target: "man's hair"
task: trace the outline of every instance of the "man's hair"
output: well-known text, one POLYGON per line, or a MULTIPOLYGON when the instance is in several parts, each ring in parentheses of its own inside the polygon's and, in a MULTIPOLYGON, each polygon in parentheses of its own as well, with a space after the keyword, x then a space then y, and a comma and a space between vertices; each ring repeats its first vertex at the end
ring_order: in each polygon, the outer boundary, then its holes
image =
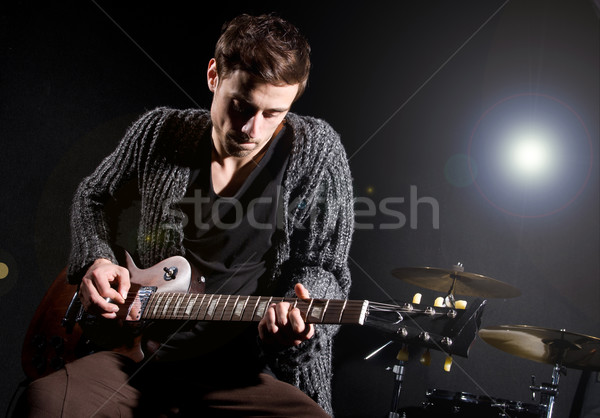
POLYGON ((252 16, 244 14, 235 18, 223 26, 223 30, 215 49, 215 56, 217 71, 220 78, 225 78, 237 70, 245 71, 258 80, 276 86, 299 84, 299 88, 296 99, 302 94, 306 86, 310 69, 310 47, 307 41, 295 26, 281 18, 273 15, 252 16))

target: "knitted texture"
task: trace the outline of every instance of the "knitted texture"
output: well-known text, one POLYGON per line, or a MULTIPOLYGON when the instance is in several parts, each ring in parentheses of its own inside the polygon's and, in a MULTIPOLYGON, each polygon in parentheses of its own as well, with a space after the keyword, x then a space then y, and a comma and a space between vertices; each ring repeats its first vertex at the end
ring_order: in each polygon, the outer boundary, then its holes
MULTIPOLYGON (((183 244, 183 214, 178 206, 188 186, 191 169, 199 158, 197 145, 205 130, 211 127, 209 111, 196 109, 184 110, 158 108, 147 113, 131 126, 113 153, 104 159, 95 172, 83 180, 76 192, 71 212, 72 246, 68 271, 69 282, 77 283, 91 264, 98 258, 107 258, 117 263, 111 242, 111 233, 104 209, 120 187, 130 180, 136 180, 141 202, 141 211, 137 239, 137 252, 143 269, 173 255, 185 255, 183 244)), ((286 120, 293 137, 290 159, 284 176, 280 211, 283 215, 273 237, 273 259, 269 266, 270 276, 282 295, 294 296, 294 283, 303 283, 314 298, 347 298, 350 287, 350 275, 347 262, 354 220, 351 178, 346 155, 336 132, 322 120, 288 113, 286 120)), ((332 340, 339 326, 321 325, 316 328, 315 336, 296 347, 289 348, 269 356, 271 368, 279 378, 299 387, 331 414, 332 340)))

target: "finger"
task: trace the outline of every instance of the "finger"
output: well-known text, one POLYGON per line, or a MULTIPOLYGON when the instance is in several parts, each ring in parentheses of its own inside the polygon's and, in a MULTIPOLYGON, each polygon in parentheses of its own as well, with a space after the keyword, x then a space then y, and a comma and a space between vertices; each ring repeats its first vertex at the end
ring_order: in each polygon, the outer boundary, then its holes
POLYGON ((306 330, 305 328, 305 339, 307 339, 307 340, 313 337, 315 332, 315 328, 313 324, 309 324, 307 328, 306 330))
POLYGON ((289 321, 288 322, 288 317, 290 310, 290 304, 286 302, 282 302, 278 304, 276 304, 274 309, 276 313, 276 315, 277 325, 283 327, 287 325, 289 321))
POLYGON ((115 302, 119 304, 123 304, 125 300, 121 294, 115 289, 110 286, 110 282, 103 278, 104 279, 95 280, 94 283, 97 289, 99 295, 103 298, 108 298, 115 302))
POLYGON ((294 341, 296 345, 303 341, 307 340, 313 337, 315 330, 314 325, 305 322, 299 309, 295 308, 290 314, 290 321, 293 331, 298 339, 294 341))
POLYGON ((80 294, 86 311, 96 312, 107 318, 112 318, 116 317, 116 312, 120 309, 117 305, 109 302, 99 294, 96 288, 89 279, 83 278, 80 289, 80 294))
POLYGON ((124 297, 121 289, 118 290, 112 287, 111 283, 117 281, 119 288, 120 288, 121 282, 126 282, 127 290, 129 287, 129 274, 127 270, 118 266, 110 265, 110 267, 106 268, 101 267, 92 272, 91 276, 94 284, 100 295, 105 298, 109 298, 120 304, 124 304, 127 294, 126 292, 124 297))
POLYGON ((300 342, 308 340, 313 337, 315 330, 314 325, 312 324, 305 324, 304 329, 296 334, 295 336, 296 340, 294 342, 295 345, 298 345, 300 342))
POLYGON ((310 298, 310 295, 308 291, 301 283, 297 283, 294 288, 296 294, 299 299, 306 299, 310 298))
POLYGON ((131 285, 129 272, 126 268, 120 267, 119 283, 117 291, 123 298, 124 301, 127 297, 127 295, 131 285))
POLYGON ((267 310, 265 314, 266 326, 267 331, 273 334, 277 333, 279 329, 277 325, 277 315, 275 309, 276 304, 272 304, 267 310))
POLYGON ((307 325, 302 317, 301 311, 297 308, 292 309, 288 315, 292 331, 296 334, 302 334, 307 327, 307 325))

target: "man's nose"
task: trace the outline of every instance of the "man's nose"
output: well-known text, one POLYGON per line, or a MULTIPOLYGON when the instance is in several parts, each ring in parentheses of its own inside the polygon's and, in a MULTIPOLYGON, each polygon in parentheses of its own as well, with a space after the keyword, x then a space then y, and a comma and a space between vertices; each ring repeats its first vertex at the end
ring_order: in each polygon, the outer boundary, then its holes
POLYGON ((242 128, 242 132, 249 136, 249 138, 255 138, 259 137, 260 129, 262 125, 261 117, 259 114, 255 114, 247 120, 242 128))

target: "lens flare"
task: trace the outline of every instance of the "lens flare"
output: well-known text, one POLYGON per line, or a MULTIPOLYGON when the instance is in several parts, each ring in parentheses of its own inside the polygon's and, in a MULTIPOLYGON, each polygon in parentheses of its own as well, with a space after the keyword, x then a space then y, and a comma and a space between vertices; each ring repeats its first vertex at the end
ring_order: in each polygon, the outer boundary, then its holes
POLYGON ((500 100, 484 112, 473 128, 469 142, 467 161, 473 184, 482 197, 494 207, 508 214, 526 218, 533 218, 553 215, 567 208, 584 191, 592 172, 594 151, 591 136, 582 118, 565 102, 547 95, 535 93, 522 93, 500 100), (475 160, 479 168, 475 172, 475 160))
POLYGON ((542 131, 531 131, 518 134, 513 139, 509 141, 509 147, 506 160, 506 170, 512 174, 514 180, 521 181, 527 181, 542 180, 550 175, 554 155, 552 142, 550 137, 542 131))

